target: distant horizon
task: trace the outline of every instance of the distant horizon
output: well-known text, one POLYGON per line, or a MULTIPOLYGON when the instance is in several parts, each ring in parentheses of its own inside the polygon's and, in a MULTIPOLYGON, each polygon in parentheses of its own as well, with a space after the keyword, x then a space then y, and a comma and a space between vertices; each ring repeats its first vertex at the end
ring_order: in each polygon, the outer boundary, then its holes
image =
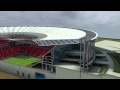
POLYGON ((98 37, 109 38, 120 39, 120 29, 119 31, 120 25, 120 11, 0 11, 0 26, 44 26, 61 27, 74 28, 90 30, 94 31, 98 33, 98 37))
MULTIPOLYGON (((111 38, 107 37, 109 38, 102 37, 98 37, 96 38, 100 38, 111 39, 117 39, 115 38, 111 38)), ((119 40, 120 40, 120 39, 119 38, 119 40)))

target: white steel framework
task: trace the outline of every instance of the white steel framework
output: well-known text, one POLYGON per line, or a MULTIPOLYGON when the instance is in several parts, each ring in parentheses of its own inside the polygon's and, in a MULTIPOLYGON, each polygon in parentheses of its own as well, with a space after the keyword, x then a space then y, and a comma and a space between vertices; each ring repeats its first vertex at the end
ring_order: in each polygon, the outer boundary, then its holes
POLYGON ((85 31, 81 29, 78 30, 78 29, 61 28, 53 27, 22 27, 18 26, 20 27, 0 27, 0 37, 5 37, 6 35, 9 36, 10 41, 11 40, 16 40, 18 39, 19 41, 18 37, 17 39, 12 39, 11 37, 15 36, 17 37, 22 36, 20 37, 25 37, 27 38, 25 39, 29 40, 29 38, 26 37, 28 37, 32 36, 33 34, 33 38, 30 39, 31 40, 38 44, 40 46, 58 45, 71 44, 76 44, 80 43, 79 40, 81 38, 87 37, 86 40, 92 40, 96 38, 98 36, 97 33, 96 33, 92 31, 85 30, 85 31))

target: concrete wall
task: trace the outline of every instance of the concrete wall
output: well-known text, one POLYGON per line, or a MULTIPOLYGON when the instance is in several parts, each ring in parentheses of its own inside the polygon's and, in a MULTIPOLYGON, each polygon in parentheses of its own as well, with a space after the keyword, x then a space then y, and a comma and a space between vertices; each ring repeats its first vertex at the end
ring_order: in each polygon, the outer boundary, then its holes
POLYGON ((117 77, 105 74, 106 75, 96 75, 89 73, 85 72, 81 72, 81 73, 78 71, 76 71, 72 70, 59 67, 56 67, 56 78, 61 79, 120 79, 119 77, 117 77))
POLYGON ((16 65, 9 63, 3 62, 5 61, 0 61, 0 70, 11 74, 19 76, 24 78, 28 78, 28 74, 29 74, 31 79, 35 79, 35 74, 36 72, 42 74, 44 74, 46 79, 47 79, 50 78, 48 79, 52 78, 56 78, 56 75, 54 73, 50 73, 50 71, 46 71, 38 69, 31 68, 27 67, 24 67, 16 65), (19 75, 17 75, 17 70, 19 73, 19 75), (22 73, 24 73, 24 77, 23 74, 22 73))
POLYGON ((45 79, 56 79, 56 73, 51 73, 50 71, 46 71, 37 69, 34 69, 34 73, 38 73, 43 74, 45 75, 45 79))
POLYGON ((30 74, 30 77, 33 78, 35 77, 34 71, 30 68, 26 67, 24 67, 16 65, 9 63, 5 63, 7 62, 0 61, 0 70, 11 74, 16 75, 21 77, 28 78, 28 74, 30 74), (19 75, 16 73, 19 72, 19 75), (24 73, 24 76, 21 74, 24 73))
POLYGON ((80 77, 80 73, 73 70, 65 69, 60 67, 56 67, 56 78, 59 79, 79 79, 80 77))
POLYGON ((46 79, 81 79, 79 78, 84 79, 120 79, 119 77, 117 77, 105 74, 106 75, 96 75, 84 72, 81 72, 72 70, 59 67, 56 67, 56 73, 51 73, 50 71, 46 71, 44 70, 31 68, 25 67, 20 66, 9 63, 3 62, 5 61, 0 61, 0 70, 11 74, 19 76, 24 78, 28 78, 28 74, 29 74, 31 79, 35 79, 35 73, 37 73, 44 74, 46 79), (19 75, 17 75, 17 71, 19 71, 19 75), (21 74, 24 73, 24 76, 21 74))
POLYGON ((34 79, 35 77, 35 73, 33 69, 32 68, 24 67, 20 67, 19 69, 20 75, 21 77, 28 78, 28 73, 30 76, 30 78, 34 79), (24 73, 24 76, 21 74, 24 73))
POLYGON ((19 70, 19 67, 16 65, 8 63, 1 61, 0 62, 0 70, 3 71, 13 74, 17 75, 15 74, 17 74, 16 71, 19 70))
POLYGON ((65 69, 60 67, 56 67, 56 77, 60 79, 101 79, 101 76, 95 75, 89 73, 76 71, 68 69, 65 69))

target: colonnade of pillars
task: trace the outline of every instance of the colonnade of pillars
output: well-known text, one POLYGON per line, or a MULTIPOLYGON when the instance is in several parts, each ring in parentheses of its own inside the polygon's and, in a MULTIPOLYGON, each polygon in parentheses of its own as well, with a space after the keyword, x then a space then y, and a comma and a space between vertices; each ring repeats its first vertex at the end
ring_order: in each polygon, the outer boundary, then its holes
MULTIPOLYGON (((80 61, 82 56, 82 61, 83 61, 82 68, 83 70, 88 70, 91 63, 94 61, 94 57, 95 57, 95 40, 88 40, 88 41, 87 40, 80 40, 81 41, 80 44, 82 43, 83 44, 83 51, 80 49, 80 52, 82 52, 80 56, 80 61)), ((81 46, 81 45, 80 46, 81 46)))

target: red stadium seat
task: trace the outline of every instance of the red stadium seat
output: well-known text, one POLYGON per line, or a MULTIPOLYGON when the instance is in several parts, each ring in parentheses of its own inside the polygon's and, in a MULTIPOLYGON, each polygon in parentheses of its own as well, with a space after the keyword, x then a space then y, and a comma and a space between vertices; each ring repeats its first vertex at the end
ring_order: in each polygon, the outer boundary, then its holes
MULTIPOLYGON (((49 46, 45 47, 47 46, 42 47, 44 46, 40 47, 30 46, 19 45, 16 45, 16 46, 11 48, 7 46, 5 46, 3 50, 2 48, 0 51, 0 58, 3 58, 16 55, 19 54, 20 49, 21 50, 26 54, 34 56, 43 57, 54 47, 52 46, 47 47, 49 46)), ((0 39, 0 44, 2 42, 3 43, 2 39, 1 41, 0 39)))
POLYGON ((34 47, 36 48, 33 48, 32 52, 29 54, 34 56, 36 52, 37 54, 38 48, 34 47))
POLYGON ((41 55, 44 50, 43 48, 39 48, 39 50, 36 55, 37 56, 41 56, 41 55))
POLYGON ((43 57, 53 48, 51 47, 41 47, 36 55, 36 56, 43 57))
POLYGON ((7 51, 8 48, 6 48, 3 50, 5 57, 9 57, 9 55, 7 51))
POLYGON ((45 49, 43 53, 41 55, 42 57, 46 55, 49 50, 50 49, 45 49))
POLYGON ((3 50, 0 50, 0 53, 3 58, 5 58, 5 54, 3 50))

